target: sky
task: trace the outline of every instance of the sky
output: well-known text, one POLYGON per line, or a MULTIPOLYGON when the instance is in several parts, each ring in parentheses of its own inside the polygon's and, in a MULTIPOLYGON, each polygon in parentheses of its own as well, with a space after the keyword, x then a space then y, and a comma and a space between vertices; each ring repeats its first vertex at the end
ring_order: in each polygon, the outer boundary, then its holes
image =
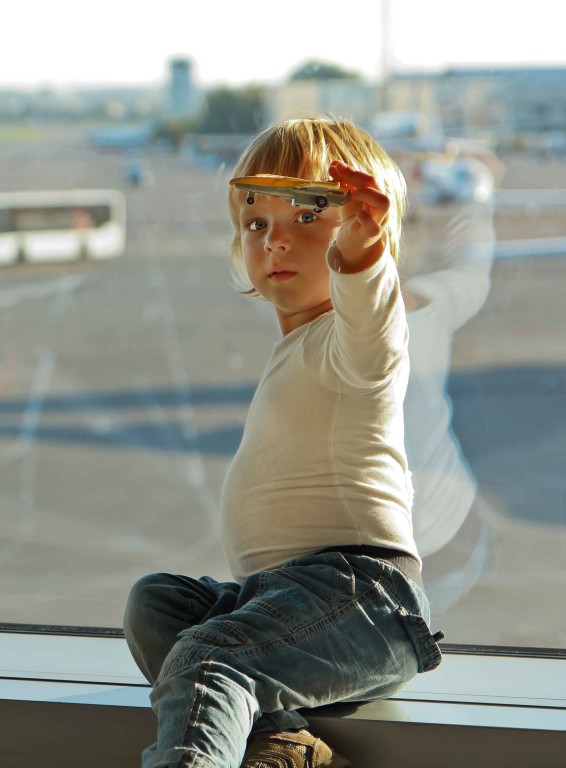
POLYGON ((562 0, 539 0, 535 3, 509 0, 157 0, 90 0, 80 4, 73 0, 18 0, 3 7, 0 37, 0 87, 69 87, 108 84, 157 84, 166 78, 167 61, 174 56, 189 56, 193 61, 196 81, 202 85, 281 81, 301 62, 314 58, 343 65, 372 80, 381 76, 385 59, 393 69, 435 69, 451 66, 535 64, 566 65, 566 45, 564 38, 566 3, 562 0))

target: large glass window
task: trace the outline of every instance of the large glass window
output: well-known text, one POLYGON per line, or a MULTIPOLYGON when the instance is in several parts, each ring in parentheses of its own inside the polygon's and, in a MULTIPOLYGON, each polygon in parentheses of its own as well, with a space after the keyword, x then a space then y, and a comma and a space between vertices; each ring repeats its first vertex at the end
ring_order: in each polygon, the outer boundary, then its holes
POLYGON ((219 534, 219 498, 223 477, 240 438, 248 404, 279 329, 267 304, 239 295, 230 285, 228 263, 231 234, 226 204, 227 183, 235 160, 257 130, 278 119, 323 113, 351 117, 372 132, 402 167, 410 191, 401 274, 411 333, 411 379, 406 404, 407 447, 415 486, 414 524, 435 619, 450 643, 563 648, 566 535, 566 316, 566 66, 559 4, 540 0, 534 13, 496 1, 457 6, 447 0, 359 0, 352 9, 340 2, 279 4, 218 2, 202 7, 176 0, 163 0, 157 11, 99 0, 80 19, 69 2, 12 4, 5 14, 0 58, 0 445, 0 623, 119 627, 130 584, 145 573, 162 570, 229 578, 219 534))

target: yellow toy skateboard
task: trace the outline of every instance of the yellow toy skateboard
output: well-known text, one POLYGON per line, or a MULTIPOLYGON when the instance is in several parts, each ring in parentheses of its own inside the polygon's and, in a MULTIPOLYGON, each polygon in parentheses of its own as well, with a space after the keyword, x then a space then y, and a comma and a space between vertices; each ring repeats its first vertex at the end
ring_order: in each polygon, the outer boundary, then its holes
POLYGON ((305 207, 312 208, 317 214, 329 206, 340 206, 346 203, 350 198, 350 191, 339 182, 331 181, 308 180, 284 176, 265 174, 257 174, 259 175, 234 178, 230 180, 230 185, 247 192, 247 204, 253 204, 257 194, 279 197, 296 207, 305 207))

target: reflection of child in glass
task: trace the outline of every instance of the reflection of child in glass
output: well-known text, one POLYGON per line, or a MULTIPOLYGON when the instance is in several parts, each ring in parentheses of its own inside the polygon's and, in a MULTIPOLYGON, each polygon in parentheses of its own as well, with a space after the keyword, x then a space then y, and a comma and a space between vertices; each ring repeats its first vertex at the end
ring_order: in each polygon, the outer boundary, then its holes
POLYGON ((402 284, 410 335, 409 348, 411 371, 404 407, 405 421, 405 444, 414 485, 413 519, 415 539, 423 562, 423 576, 433 615, 444 612, 463 597, 473 586, 491 575, 496 564, 497 549, 490 530, 491 508, 481 494, 452 427, 452 404, 447 389, 452 357, 453 335, 480 310, 488 295, 494 246, 493 201, 487 201, 447 206, 441 231, 428 245, 425 237, 420 249, 421 257, 418 263, 411 263, 415 249, 406 248, 409 259, 403 268, 414 273, 402 284))
POLYGON ((144 753, 144 767, 253 768, 284 765, 293 768, 351 765, 309 732, 301 709, 341 701, 352 702, 390 696, 417 673, 436 667, 441 653, 427 626, 429 615, 411 523, 411 488, 403 440, 403 401, 408 375, 406 322, 396 267, 405 189, 401 174, 372 138, 347 121, 293 120, 262 132, 234 169, 237 176, 269 173, 316 179, 330 176, 348 186, 353 196, 347 205, 318 212, 290 205, 281 199, 258 195, 253 205, 246 204, 246 193, 231 188, 229 202, 235 230, 232 267, 242 291, 263 297, 275 307, 283 337, 273 350, 250 407, 242 442, 229 470, 222 493, 223 540, 237 584, 163 574, 144 577, 132 590, 126 611, 125 634, 138 665, 153 684, 152 705, 158 717, 158 741, 144 753))

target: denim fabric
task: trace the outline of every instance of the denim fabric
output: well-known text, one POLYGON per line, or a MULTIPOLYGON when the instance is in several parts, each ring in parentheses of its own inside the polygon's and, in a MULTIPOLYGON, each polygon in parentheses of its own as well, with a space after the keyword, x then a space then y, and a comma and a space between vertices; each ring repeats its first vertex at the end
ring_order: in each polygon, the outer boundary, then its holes
POLYGON ((305 712, 296 710, 338 702, 354 702, 391 696, 417 673, 437 667, 441 660, 440 651, 428 628, 429 604, 422 590, 389 563, 364 556, 332 552, 303 557, 245 579, 242 585, 163 574, 146 577, 134 586, 127 605, 125 621, 126 638, 139 667, 154 685, 151 702, 158 719, 157 743, 143 752, 143 768, 183 766, 194 768, 240 768, 249 732, 306 727, 305 712))

